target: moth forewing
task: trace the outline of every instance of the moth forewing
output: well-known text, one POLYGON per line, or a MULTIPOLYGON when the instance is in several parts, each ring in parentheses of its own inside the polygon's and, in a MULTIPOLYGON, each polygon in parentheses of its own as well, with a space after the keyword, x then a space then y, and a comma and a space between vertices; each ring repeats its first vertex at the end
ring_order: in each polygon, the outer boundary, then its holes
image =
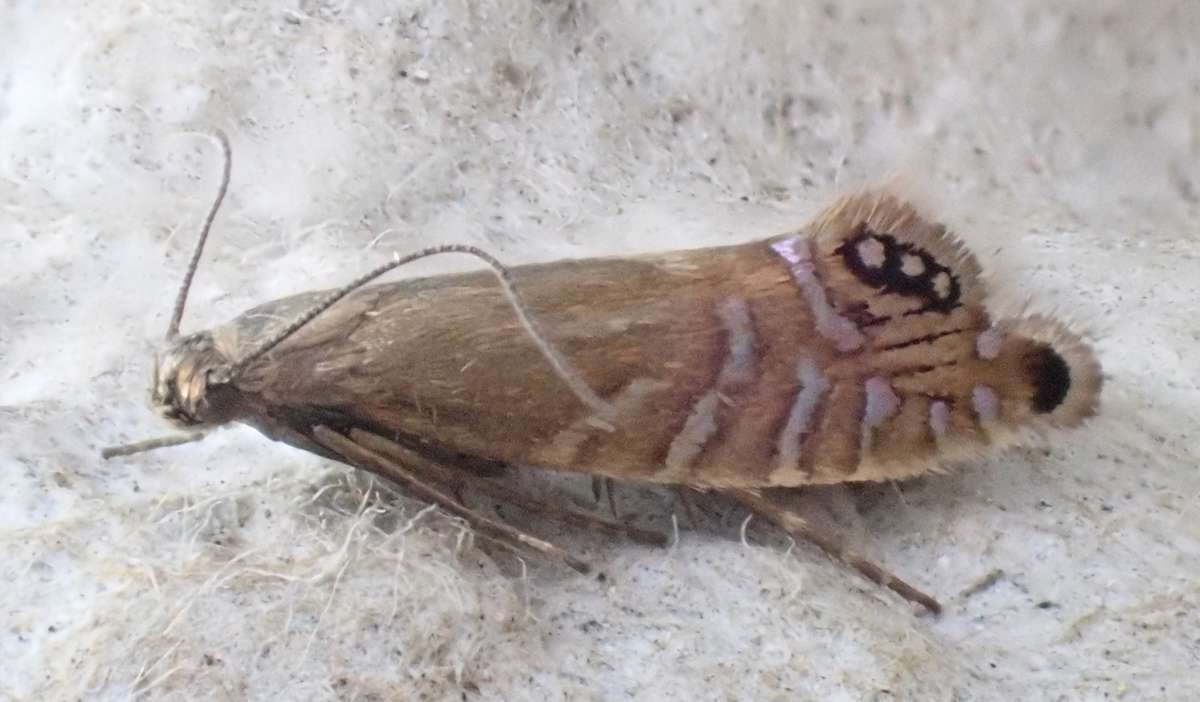
MULTIPOLYGON (((706 429, 718 416, 750 426, 772 420, 764 405, 785 403, 786 388, 773 381, 780 369, 772 367, 764 379, 755 378, 758 364, 782 358, 806 325, 806 312, 769 249, 749 245, 643 257, 541 265, 513 269, 527 303, 541 320, 551 344, 562 350, 594 390, 615 409, 609 417, 582 405, 545 362, 487 275, 467 274, 377 286, 353 295, 311 335, 301 331, 260 362, 249 366, 235 387, 271 405, 318 407, 343 414, 346 422, 379 427, 425 444, 510 463, 585 472, 618 478, 705 485, 704 473, 691 469, 707 443, 706 429), (756 382, 759 396, 743 408, 734 399, 756 382), (772 331, 776 341, 757 338, 751 325, 772 331), (711 409, 708 415, 693 410, 694 403, 711 409)), ((271 302, 213 333, 226 355, 238 352, 224 340, 244 337, 253 320, 286 317, 271 302)), ((751 476, 770 458, 770 449, 751 440, 752 455, 741 456, 730 470, 736 480, 765 485, 751 476)), ((794 370, 779 380, 794 384, 794 370)), ((743 428, 736 441, 754 433, 743 428)))
MULTIPOLYGON (((698 487, 764 487, 904 478, 1017 436, 1027 427, 1074 424, 1094 411, 1099 388, 1099 370, 1083 342, 1047 319, 990 323, 974 259, 940 227, 920 218, 910 207, 885 195, 866 194, 840 204, 806 230, 754 243, 634 257, 561 262, 513 268, 525 302, 541 322, 548 339, 613 410, 607 417, 582 404, 551 368, 487 273, 461 274, 371 286, 357 291, 247 368, 232 385, 260 424, 263 408, 287 408, 276 419, 303 435, 308 421, 375 428, 416 444, 512 464, 698 487)), ((216 353, 233 359, 323 294, 311 293, 259 306, 212 333, 216 353)))
MULTIPOLYGON (((436 247, 384 265, 338 291, 306 293, 260 305, 214 330, 180 338, 176 333, 187 291, 181 291, 165 350, 156 367, 151 399, 162 416, 186 427, 239 420, 274 438, 401 481, 502 540, 580 563, 552 545, 475 514, 436 485, 470 483, 495 496, 500 486, 475 482, 478 466, 518 465, 723 491, 797 535, 808 537, 876 581, 936 610, 937 603, 814 531, 798 517, 764 503, 759 488, 904 478, 937 469, 941 461, 980 453, 1044 428, 1073 426, 1095 412, 1100 389, 1100 370, 1088 346, 1058 323, 1040 317, 991 323, 977 260, 946 229, 886 192, 863 192, 838 201, 806 227, 746 244, 616 258, 562 261, 507 269, 484 252, 465 246, 436 247), (448 252, 474 254, 494 270, 365 285, 386 271, 422 256, 448 252)), ((610 532, 620 526, 574 515, 610 532)))

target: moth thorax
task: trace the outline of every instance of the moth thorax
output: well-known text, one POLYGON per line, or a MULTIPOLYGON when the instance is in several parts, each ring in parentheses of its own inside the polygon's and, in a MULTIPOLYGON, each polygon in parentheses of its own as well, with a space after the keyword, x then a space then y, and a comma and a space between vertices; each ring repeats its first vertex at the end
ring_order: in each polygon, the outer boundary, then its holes
POLYGON ((171 341, 169 347, 157 360, 149 399, 156 412, 173 424, 183 427, 218 424, 228 421, 227 413, 210 401, 210 387, 213 383, 212 376, 215 371, 228 366, 229 362, 216 348, 211 332, 201 332, 171 341))

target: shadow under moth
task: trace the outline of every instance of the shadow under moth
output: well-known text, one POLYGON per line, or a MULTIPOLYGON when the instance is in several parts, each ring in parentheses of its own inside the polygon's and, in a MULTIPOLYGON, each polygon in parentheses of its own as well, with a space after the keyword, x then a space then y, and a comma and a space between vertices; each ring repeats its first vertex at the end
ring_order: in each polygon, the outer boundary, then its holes
MULTIPOLYGON (((466 521, 481 534, 515 548, 538 551, 585 571, 588 564, 558 546, 470 508, 460 497, 464 486, 568 522, 659 544, 664 535, 532 499, 504 485, 506 466, 572 471, 603 479, 648 482, 723 493, 799 538, 811 541, 872 580, 936 612, 939 602, 856 554, 763 494, 762 489, 861 481, 897 480, 940 470, 941 461, 969 459, 1049 429, 1079 425, 1097 409, 1102 374, 1090 348, 1058 322, 1037 316, 993 322, 988 315, 978 262, 951 233, 890 193, 867 191, 839 200, 804 228, 752 243, 627 257, 571 260, 506 268, 480 249, 447 244, 393 260, 339 290, 300 294, 258 306, 216 329, 181 336, 178 331, 191 278, 228 184, 231 159, 228 141, 221 135, 226 170, 183 283, 150 391, 154 408, 177 426, 196 428, 242 421, 269 437, 379 475, 466 521), (407 262, 439 253, 465 253, 484 260, 493 270, 368 285, 373 279, 407 262)), ((158 440, 105 450, 107 458, 180 442, 158 440)))

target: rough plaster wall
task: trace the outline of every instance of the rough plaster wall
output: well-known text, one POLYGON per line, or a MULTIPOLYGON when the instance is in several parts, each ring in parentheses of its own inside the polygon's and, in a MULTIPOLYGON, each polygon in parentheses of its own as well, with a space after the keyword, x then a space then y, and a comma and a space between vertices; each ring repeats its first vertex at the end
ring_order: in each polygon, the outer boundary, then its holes
POLYGON ((1200 5, 1181 2, 982 3, 464 0, 395 2, 6 2, 0 3, 0 407, 2 563, 0 695, 18 699, 1173 699, 1200 697, 1200 543, 1197 456, 1200 128, 1200 5), (235 428, 198 445, 104 463, 98 447, 164 432, 142 399, 176 284, 220 167, 212 144, 186 131, 214 125, 229 131, 235 148, 234 183, 192 296, 185 329, 206 328, 263 299, 342 282, 393 253, 444 240, 479 243, 509 262, 749 239, 801 222, 840 188, 898 172, 979 251, 1001 304, 1064 312, 1095 333, 1109 380, 1103 419, 1088 430, 903 485, 806 491, 796 502, 810 516, 947 601, 942 618, 922 616, 818 553, 751 524, 743 539, 739 509, 701 499, 694 529, 671 493, 624 488, 620 507, 666 530, 675 511, 682 528, 672 549, 652 550, 516 518, 588 556, 605 576, 593 579, 487 548, 452 522, 327 463, 235 428), (956 596, 995 570, 1004 574, 976 595, 956 596))

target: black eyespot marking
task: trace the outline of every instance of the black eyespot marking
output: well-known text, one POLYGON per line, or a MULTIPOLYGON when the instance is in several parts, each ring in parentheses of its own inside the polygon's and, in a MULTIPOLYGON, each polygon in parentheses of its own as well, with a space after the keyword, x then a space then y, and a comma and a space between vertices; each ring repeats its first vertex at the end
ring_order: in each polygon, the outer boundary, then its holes
POLYGON ((834 252, 841 256, 846 267, 856 278, 865 284, 888 293, 921 299, 924 303, 921 308, 907 314, 915 314, 931 310, 946 313, 959 306, 961 295, 960 281, 953 271, 938 262, 931 254, 909 243, 900 241, 890 234, 873 232, 863 223, 856 235, 843 242, 834 252))
POLYGON ((1035 412, 1044 414, 1053 411, 1065 400, 1071 385, 1070 369, 1066 361, 1052 348, 1046 345, 1038 345, 1026 355, 1025 366, 1034 387, 1032 405, 1035 412))

